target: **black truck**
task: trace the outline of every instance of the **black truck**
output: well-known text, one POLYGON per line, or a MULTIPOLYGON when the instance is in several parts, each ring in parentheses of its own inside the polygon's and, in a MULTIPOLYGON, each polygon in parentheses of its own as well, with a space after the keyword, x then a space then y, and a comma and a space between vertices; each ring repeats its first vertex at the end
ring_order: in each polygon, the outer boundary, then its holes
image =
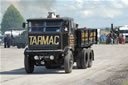
POLYGON ((64 65, 65 73, 69 73, 72 72, 72 68, 75 61, 76 62, 78 69, 84 69, 92 66, 92 62, 94 59, 94 52, 91 48, 92 45, 96 43, 97 43, 97 29, 90 29, 82 28, 78 28, 78 24, 75 24, 73 18, 65 17, 55 17, 57 18, 47 17, 49 18, 30 19, 27 20, 27 23, 25 23, 23 23, 23 27, 25 28, 27 24, 28 32, 28 47, 25 49, 24 54, 25 55, 24 60, 25 69, 27 73, 31 73, 34 71, 34 67, 37 66, 45 66, 47 69, 58 68, 64 65))

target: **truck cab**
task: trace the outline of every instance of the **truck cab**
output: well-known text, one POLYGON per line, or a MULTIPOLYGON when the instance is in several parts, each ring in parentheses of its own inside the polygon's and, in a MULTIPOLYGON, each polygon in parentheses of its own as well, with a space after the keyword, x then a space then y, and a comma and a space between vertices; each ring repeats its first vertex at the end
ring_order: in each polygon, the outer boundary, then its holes
POLYGON ((28 40, 29 38, 28 48, 32 50, 63 50, 65 47, 66 46, 70 43, 68 43, 68 38, 66 38, 74 32, 72 31, 76 28, 72 28, 72 30, 70 29, 71 27, 71 21, 73 21, 73 19, 69 18, 58 18, 54 19, 50 18, 51 19, 47 18, 49 19, 28 19, 28 40))

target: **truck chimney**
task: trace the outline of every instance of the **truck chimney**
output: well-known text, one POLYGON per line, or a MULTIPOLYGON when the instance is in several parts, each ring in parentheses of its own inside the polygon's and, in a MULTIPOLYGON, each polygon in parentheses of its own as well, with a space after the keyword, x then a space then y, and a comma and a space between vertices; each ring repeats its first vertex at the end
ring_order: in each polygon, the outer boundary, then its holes
POLYGON ((56 18, 55 12, 48 12, 49 16, 48 14, 47 18, 56 18))

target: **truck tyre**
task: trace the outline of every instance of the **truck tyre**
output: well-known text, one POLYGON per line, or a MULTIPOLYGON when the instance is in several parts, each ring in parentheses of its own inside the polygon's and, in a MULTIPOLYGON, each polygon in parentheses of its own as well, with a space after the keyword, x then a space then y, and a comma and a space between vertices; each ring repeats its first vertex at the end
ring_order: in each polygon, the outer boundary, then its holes
POLYGON ((26 55, 24 59, 26 60, 24 60, 25 64, 23 65, 25 65, 25 69, 26 73, 32 73, 34 70, 34 60, 32 56, 26 55))
POLYGON ((87 49, 85 47, 82 52, 81 61, 81 67, 82 69, 86 69, 88 65, 88 56, 87 49))
POLYGON ((84 50, 83 48, 81 52, 80 52, 78 57, 76 61, 78 69, 83 69, 87 68, 88 64, 88 54, 86 49, 84 47, 84 50))
POLYGON ((68 51, 68 52, 65 57, 64 60, 64 65, 65 73, 69 73, 72 72, 73 62, 73 56, 71 51, 68 51))
POLYGON ((94 61, 93 57, 94 59, 94 54, 92 49, 89 48, 88 51, 88 67, 90 68, 92 65, 93 59, 94 61))

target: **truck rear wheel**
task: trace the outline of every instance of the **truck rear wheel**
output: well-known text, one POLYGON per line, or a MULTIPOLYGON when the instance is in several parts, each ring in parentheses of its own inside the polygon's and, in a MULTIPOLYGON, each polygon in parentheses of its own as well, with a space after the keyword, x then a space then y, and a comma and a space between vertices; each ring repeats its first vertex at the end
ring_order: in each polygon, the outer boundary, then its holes
POLYGON ((87 68, 88 64, 88 57, 87 50, 85 49, 83 49, 81 59, 81 68, 83 69, 87 68))
POLYGON ((32 73, 34 70, 34 60, 32 56, 26 55, 24 59, 26 60, 24 60, 26 73, 32 73))
POLYGON ((65 73, 69 73, 72 72, 73 62, 73 56, 71 51, 68 51, 68 54, 65 56, 64 61, 64 65, 65 73))
POLYGON ((86 49, 85 48, 83 49, 82 50, 79 55, 76 62, 77 62, 77 66, 79 69, 83 69, 87 68, 88 64, 88 54, 86 49))
POLYGON ((92 63, 94 59, 94 53, 92 49, 89 49, 88 52, 88 58, 89 56, 88 60, 89 58, 88 64, 89 69, 92 65, 92 63))

